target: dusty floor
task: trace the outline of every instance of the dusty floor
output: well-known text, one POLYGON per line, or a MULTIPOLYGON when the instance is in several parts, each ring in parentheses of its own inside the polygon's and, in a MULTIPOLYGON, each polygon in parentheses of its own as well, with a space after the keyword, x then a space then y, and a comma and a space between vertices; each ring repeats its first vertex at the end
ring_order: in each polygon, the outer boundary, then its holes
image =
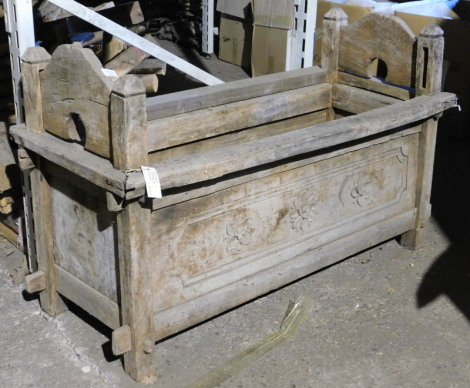
MULTIPOLYGON (((393 240, 303 279, 158 344, 156 354, 159 365, 159 388, 213 386, 225 377, 220 387, 285 387, 470 387, 470 162, 469 141, 457 140, 440 131, 433 196, 433 216, 426 247, 416 252, 407 251, 393 240), (262 357, 256 359, 259 350, 250 353, 251 358, 236 358, 240 364, 234 363, 234 357, 255 346, 279 330, 290 301, 298 301, 301 296, 314 298, 315 302, 313 309, 298 329, 262 357), (223 366, 228 374, 220 373, 223 366)), ((22 262, 22 254, 6 242, 0 242, 0 387, 138 387, 122 370, 120 360, 110 353, 109 330, 75 308, 53 319, 42 313, 37 299, 30 300, 13 281, 22 262)), ((211 68, 212 62, 196 58, 215 75, 227 80, 247 77, 245 72, 222 68, 211 68)), ((160 85, 162 91, 180 87, 167 76, 160 85)))
MULTIPOLYGON (((407 251, 393 240, 335 265, 160 343, 156 352, 159 363, 159 387, 194 387, 206 376, 204 386, 213 386, 222 375, 219 368, 225 365, 230 373, 220 387, 468 387, 470 383, 470 204, 470 163, 469 142, 453 139, 440 131, 433 196, 433 217, 426 247, 416 252, 407 251), (304 323, 286 340, 258 359, 250 359, 238 369, 231 359, 278 331, 290 300, 297 301, 302 295, 314 297, 315 305, 304 323)), ((0 337, 0 387, 130 387, 137 386, 123 371, 119 360, 110 354, 109 332, 80 311, 69 311, 52 319, 42 313, 37 300, 25 300, 21 286, 14 285, 12 275, 21 261, 21 254, 4 241, 0 246, 0 310, 2 314, 0 337)))

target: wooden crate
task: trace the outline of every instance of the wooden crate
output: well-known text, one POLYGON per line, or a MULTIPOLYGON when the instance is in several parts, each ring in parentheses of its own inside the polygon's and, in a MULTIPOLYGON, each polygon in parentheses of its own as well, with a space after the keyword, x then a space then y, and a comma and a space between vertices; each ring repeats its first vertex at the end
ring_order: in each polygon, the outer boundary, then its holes
POLYGON ((112 341, 115 354, 123 354, 125 370, 136 380, 150 382, 156 377, 154 342, 394 236, 413 249, 423 244, 430 208, 429 200, 437 119, 444 110, 457 105, 454 94, 439 93, 443 43, 442 31, 437 27, 427 27, 417 39, 399 19, 376 14, 348 27, 345 13, 335 8, 326 15, 322 68, 309 68, 146 99, 141 82, 131 75, 113 79, 104 76, 99 63, 91 52, 76 45, 61 45, 51 57, 40 48, 29 49, 23 60, 27 121, 11 130, 16 142, 30 153, 30 165, 23 159, 23 168, 30 168, 36 241, 39 271, 26 277, 27 290, 40 292, 41 307, 52 316, 66 309, 63 299, 69 299, 114 330, 112 341), (147 197, 141 166, 154 166, 158 173, 164 198, 147 197), (387 63, 387 83, 370 76, 370 65, 376 57, 387 63))

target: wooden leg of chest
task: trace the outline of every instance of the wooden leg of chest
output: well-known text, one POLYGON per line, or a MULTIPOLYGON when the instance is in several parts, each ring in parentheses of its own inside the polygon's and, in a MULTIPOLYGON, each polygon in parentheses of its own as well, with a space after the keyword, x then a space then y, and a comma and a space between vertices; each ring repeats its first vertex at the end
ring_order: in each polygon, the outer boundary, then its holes
MULTIPOLYGON (((417 249, 423 246, 426 238, 428 221, 431 214, 431 208, 430 199, 437 131, 438 119, 431 118, 424 123, 420 134, 416 189, 416 199, 417 217, 414 229, 402 235, 401 244, 411 249, 417 249)), ((417 95, 433 95, 441 90, 444 44, 443 31, 437 25, 431 25, 426 27, 422 30, 418 39, 417 50, 416 73, 416 89, 417 95)))
POLYGON ((117 217, 119 260, 121 323, 123 326, 128 325, 130 329, 131 349, 124 353, 124 367, 127 373, 137 381, 150 383, 156 380, 156 366, 155 353, 151 351, 154 346, 153 334, 154 328, 152 308, 153 308, 148 259, 147 248, 148 243, 147 239, 150 222, 150 210, 143 208, 138 201, 129 203, 117 217))
POLYGON ((40 299, 41 307, 51 316, 56 316, 67 309, 66 305, 56 290, 56 286, 54 266, 53 226, 51 202, 51 188, 48 183, 47 178, 42 172, 40 168, 36 168, 31 173, 31 181, 33 204, 33 211, 35 227, 35 237, 37 254, 38 268, 44 275, 42 282, 44 283, 45 287, 40 293, 40 299))
MULTIPOLYGON (((154 346, 154 331, 153 308, 149 256, 147 248, 150 237, 151 210, 144 207, 138 200, 127 203, 122 203, 123 210, 117 213, 118 261, 120 284, 120 290, 119 295, 122 327, 129 325, 131 349, 124 353, 124 367, 127 373, 137 381, 150 384, 156 380, 156 365, 155 354, 152 350, 154 346)), ((147 153, 141 151, 147 148, 147 120, 145 108, 145 91, 140 80, 132 76, 123 76, 116 82, 111 99, 112 115, 112 125, 113 163, 115 168, 123 170, 139 168, 148 165, 147 153)))
POLYGON ((427 233, 427 227, 431 211, 431 206, 430 202, 432 178, 433 169, 437 127, 437 121, 431 119, 423 124, 423 129, 420 135, 419 146, 418 164, 417 169, 418 169, 416 189, 416 201, 417 215, 415 228, 405 233, 401 237, 401 244, 410 249, 414 250, 424 246, 427 233))

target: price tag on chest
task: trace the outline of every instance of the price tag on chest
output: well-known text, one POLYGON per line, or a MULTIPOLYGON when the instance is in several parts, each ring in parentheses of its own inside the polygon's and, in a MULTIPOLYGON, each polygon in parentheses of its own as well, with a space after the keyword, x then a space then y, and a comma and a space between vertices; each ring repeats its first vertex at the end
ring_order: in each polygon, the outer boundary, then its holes
POLYGON ((141 166, 142 171, 144 178, 146 186, 147 196, 150 198, 162 198, 162 195, 160 181, 156 169, 152 167, 141 166))

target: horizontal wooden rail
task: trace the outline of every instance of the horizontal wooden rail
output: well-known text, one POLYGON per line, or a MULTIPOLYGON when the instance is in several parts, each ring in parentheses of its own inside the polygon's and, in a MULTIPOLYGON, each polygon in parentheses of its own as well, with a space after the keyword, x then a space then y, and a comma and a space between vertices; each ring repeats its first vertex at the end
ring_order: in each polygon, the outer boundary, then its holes
MULTIPOLYGON (((457 106, 457 99, 455 95, 450 93, 439 93, 432 96, 421 96, 409 101, 398 103, 361 114, 357 116, 352 116, 309 127, 299 130, 247 143, 217 149, 193 155, 189 155, 154 164, 158 172, 162 188, 165 189, 193 184, 218 178, 222 176, 298 155, 327 148, 360 139, 403 126, 434 116, 449 108, 457 106)), ((137 190, 144 187, 144 181, 141 174, 136 174, 128 179, 127 190, 137 190)))
POLYGON ((325 71, 318 67, 309 68, 268 75, 230 82, 224 84, 198 88, 190 90, 147 98, 147 113, 148 121, 206 108, 240 101, 282 92, 298 88, 311 86, 326 82, 326 75, 325 71))
POLYGON ((41 134, 35 133, 27 130, 25 125, 18 125, 10 128, 10 133, 18 144, 21 145, 48 160, 72 172, 96 185, 122 197, 125 192, 126 180, 126 176, 124 172, 114 169, 110 161, 95 155, 83 149, 83 146, 63 140, 46 132, 41 134))
POLYGON ((396 103, 402 100, 381 94, 350 86, 341 84, 333 84, 333 107, 354 114, 358 114, 396 103))
POLYGON ((323 82, 323 84, 302 88, 256 98, 182 114, 156 120, 148 121, 148 152, 152 152, 157 150, 216 136, 280 120, 305 114, 330 107, 331 103, 331 84, 323 82))

